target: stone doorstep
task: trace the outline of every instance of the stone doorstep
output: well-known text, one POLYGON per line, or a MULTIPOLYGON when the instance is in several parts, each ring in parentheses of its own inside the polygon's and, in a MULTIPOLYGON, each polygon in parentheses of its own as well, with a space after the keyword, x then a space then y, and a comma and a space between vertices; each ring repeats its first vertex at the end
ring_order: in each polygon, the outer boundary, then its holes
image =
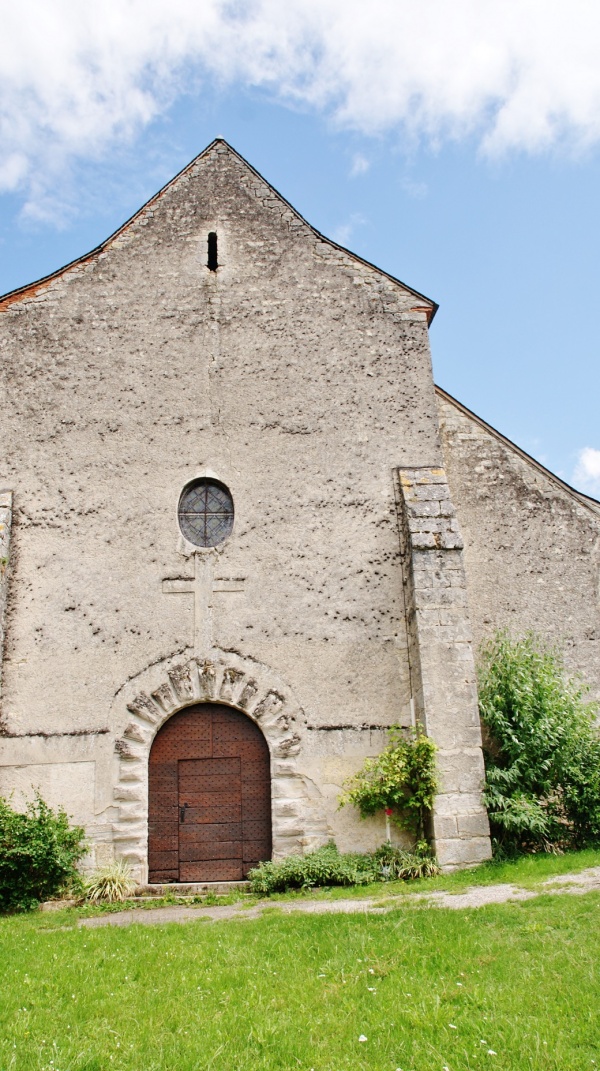
POLYGON ((161 897, 170 895, 187 896, 206 895, 212 893, 218 895, 224 895, 236 891, 247 891, 251 884, 247 881, 221 881, 219 882, 200 882, 184 883, 150 884, 136 887, 134 898, 150 899, 154 897, 161 897))

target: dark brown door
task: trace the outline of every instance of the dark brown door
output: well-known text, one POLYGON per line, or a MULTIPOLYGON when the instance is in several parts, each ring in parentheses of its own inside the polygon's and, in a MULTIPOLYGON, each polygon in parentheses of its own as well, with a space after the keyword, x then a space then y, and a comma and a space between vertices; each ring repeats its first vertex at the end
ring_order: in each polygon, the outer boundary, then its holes
POLYGON ((271 858, 270 762, 267 744, 260 730, 247 716, 229 707, 211 704, 200 704, 175 714, 157 734, 150 753, 149 772, 149 881, 153 882, 241 880, 259 861, 271 858))

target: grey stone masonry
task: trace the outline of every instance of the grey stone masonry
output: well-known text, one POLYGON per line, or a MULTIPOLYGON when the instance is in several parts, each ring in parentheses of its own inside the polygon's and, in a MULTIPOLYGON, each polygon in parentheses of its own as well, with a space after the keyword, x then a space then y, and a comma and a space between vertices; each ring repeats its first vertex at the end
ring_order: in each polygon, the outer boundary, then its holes
POLYGON ((436 853, 443 870, 472 865, 491 857, 488 818, 481 799, 484 773, 474 662, 467 604, 466 582, 462 554, 463 544, 444 469, 419 467, 412 469, 398 469, 398 482, 405 599, 408 631, 411 689, 416 719, 437 745, 440 786, 433 813, 433 836, 436 853))
POLYGON ((7 595, 9 559, 12 512, 12 493, 8 491, 0 491, 0 696, 2 692, 2 671, 4 640, 4 630, 5 610, 7 595))

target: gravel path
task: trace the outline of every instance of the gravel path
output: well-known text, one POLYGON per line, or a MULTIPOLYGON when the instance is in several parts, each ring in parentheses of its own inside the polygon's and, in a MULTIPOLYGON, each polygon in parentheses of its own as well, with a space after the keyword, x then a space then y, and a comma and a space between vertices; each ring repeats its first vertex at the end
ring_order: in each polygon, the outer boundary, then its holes
POLYGON ((284 914, 361 914, 384 914, 400 906, 415 903, 428 907, 440 907, 458 910, 480 907, 484 905, 529 900, 543 893, 564 894, 580 894, 600 889, 600 866, 576 873, 553 877, 540 884, 536 890, 527 890, 511 884, 474 886, 461 893, 440 892, 409 894, 385 897, 359 899, 313 900, 286 902, 263 901, 246 908, 243 903, 223 906, 170 906, 145 909, 141 908, 79 920, 79 927, 125 926, 133 923, 147 925, 187 921, 202 918, 214 921, 236 919, 253 919, 259 917, 268 909, 284 914))

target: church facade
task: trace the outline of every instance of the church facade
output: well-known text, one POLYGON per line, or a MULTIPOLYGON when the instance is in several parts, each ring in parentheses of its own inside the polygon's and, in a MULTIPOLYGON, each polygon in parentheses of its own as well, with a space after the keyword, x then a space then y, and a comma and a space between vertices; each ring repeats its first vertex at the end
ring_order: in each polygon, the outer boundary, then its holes
POLYGON ((361 821, 352 808, 337 809, 342 780, 385 746, 390 724, 421 725, 437 744, 441 784, 432 820, 435 849, 444 868, 472 865, 490 856, 489 828, 481 796, 483 768, 474 661, 477 642, 496 627, 531 628, 564 646, 570 666, 600 691, 600 504, 574 491, 433 384, 428 334, 435 303, 319 234, 234 150, 219 138, 101 247, 53 275, 0 298, 1 433, 0 462, 1 658, 0 793, 21 801, 36 791, 87 827, 91 865, 125 857, 142 883, 240 880, 257 860, 310 850, 334 837, 341 850, 373 848, 385 838, 382 819, 361 821))

